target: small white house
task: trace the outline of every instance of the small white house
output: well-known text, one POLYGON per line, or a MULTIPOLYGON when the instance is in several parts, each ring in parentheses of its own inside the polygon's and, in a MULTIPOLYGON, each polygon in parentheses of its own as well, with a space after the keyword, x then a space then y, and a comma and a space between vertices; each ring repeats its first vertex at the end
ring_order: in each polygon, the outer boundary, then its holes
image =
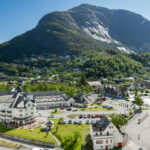
POLYGON ((113 149, 115 147, 122 147, 123 145, 123 136, 113 124, 107 117, 103 117, 103 118, 95 123, 92 123, 91 126, 91 135, 93 143, 93 146, 94 150, 106 150, 113 149))

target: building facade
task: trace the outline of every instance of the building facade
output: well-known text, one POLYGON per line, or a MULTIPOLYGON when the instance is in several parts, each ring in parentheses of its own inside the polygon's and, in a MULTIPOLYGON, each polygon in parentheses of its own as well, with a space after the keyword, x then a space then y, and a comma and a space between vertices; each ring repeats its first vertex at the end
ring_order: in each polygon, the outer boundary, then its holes
POLYGON ((105 96, 109 96, 119 98, 125 97, 124 96, 127 92, 128 89, 126 87, 114 85, 106 85, 104 86, 105 96))
POLYGON ((101 120, 91 124, 91 135, 93 143, 93 149, 96 150, 106 150, 113 149, 115 147, 122 147, 123 145, 123 137, 122 135, 118 130, 108 119, 109 118, 103 117, 101 120))
POLYGON ((24 93, 20 92, 21 93, 15 92, 1 92, 0 95, 0 124, 4 124, 8 126, 15 127, 21 126, 22 125, 29 124, 35 121, 36 113, 36 104, 35 100, 31 99, 31 97, 30 97, 24 93))
POLYGON ((35 100, 37 105, 37 109, 48 109, 53 108, 66 107, 70 107, 74 105, 75 101, 75 100, 67 95, 63 92, 57 92, 46 91, 42 92, 32 92, 27 94, 30 95, 35 100))

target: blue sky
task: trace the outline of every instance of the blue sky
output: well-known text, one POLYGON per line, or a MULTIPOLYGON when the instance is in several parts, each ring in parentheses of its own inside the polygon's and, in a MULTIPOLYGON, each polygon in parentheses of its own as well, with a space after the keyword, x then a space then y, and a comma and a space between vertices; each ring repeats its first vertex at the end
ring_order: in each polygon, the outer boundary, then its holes
POLYGON ((150 12, 149 8, 150 4, 150 0, 0 0, 0 43, 9 40, 17 35, 25 32, 26 31, 31 29, 36 26, 38 22, 41 18, 43 16, 47 13, 54 11, 61 11, 66 10, 75 6, 79 5, 83 3, 93 4, 99 6, 101 6, 114 9, 124 9, 132 11, 141 14, 145 17, 150 20, 150 12))

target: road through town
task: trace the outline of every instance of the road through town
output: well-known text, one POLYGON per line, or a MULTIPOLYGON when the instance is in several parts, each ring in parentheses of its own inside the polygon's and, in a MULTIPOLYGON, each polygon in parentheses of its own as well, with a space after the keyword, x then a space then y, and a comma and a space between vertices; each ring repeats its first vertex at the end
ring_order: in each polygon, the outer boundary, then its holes
POLYGON ((129 140, 127 144, 123 149, 124 150, 140 150, 138 149, 142 148, 142 150, 150 150, 150 141, 149 143, 150 139, 150 111, 143 111, 140 115, 130 122, 124 129, 125 133, 129 136, 128 137, 129 140), (140 120, 141 120, 139 125, 138 123, 140 118, 140 120))

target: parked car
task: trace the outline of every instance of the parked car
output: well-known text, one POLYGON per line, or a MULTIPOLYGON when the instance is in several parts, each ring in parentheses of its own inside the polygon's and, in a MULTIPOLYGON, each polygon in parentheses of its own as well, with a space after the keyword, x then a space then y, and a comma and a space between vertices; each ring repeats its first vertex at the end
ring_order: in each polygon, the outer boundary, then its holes
POLYGON ((65 110, 70 111, 72 110, 72 108, 68 108, 65 110))
POLYGON ((86 119, 87 117, 87 115, 85 115, 82 117, 86 119))
POLYGON ((68 124, 72 124, 72 120, 70 120, 69 119, 68 124))
POLYGON ((64 120, 63 119, 62 124, 66 124, 67 122, 68 121, 64 120))
POLYGON ((60 107, 61 110, 64 110, 66 108, 64 107, 60 107))
POLYGON ((76 121, 72 122, 75 124, 78 124, 78 122, 76 121))
POLYGON ((78 109, 74 109, 73 112, 76 112, 77 110, 78 109))
POLYGON ((54 115, 49 115, 48 118, 54 118, 54 115))
POLYGON ((86 124, 90 124, 90 121, 88 120, 87 119, 86 124))
POLYGON ((104 105, 103 107, 107 109, 113 109, 113 107, 112 106, 104 105))
POLYGON ((89 114, 88 113, 87 118, 91 118, 91 115, 89 114))
POLYGON ((91 118, 95 118, 95 115, 91 115, 91 118))
POLYGON ((95 120, 91 120, 91 123, 95 123, 96 121, 95 120))
POLYGON ((79 119, 82 119, 84 117, 81 115, 80 114, 79 119))
POLYGON ((80 125, 82 125, 82 121, 81 120, 77 123, 80 125))

